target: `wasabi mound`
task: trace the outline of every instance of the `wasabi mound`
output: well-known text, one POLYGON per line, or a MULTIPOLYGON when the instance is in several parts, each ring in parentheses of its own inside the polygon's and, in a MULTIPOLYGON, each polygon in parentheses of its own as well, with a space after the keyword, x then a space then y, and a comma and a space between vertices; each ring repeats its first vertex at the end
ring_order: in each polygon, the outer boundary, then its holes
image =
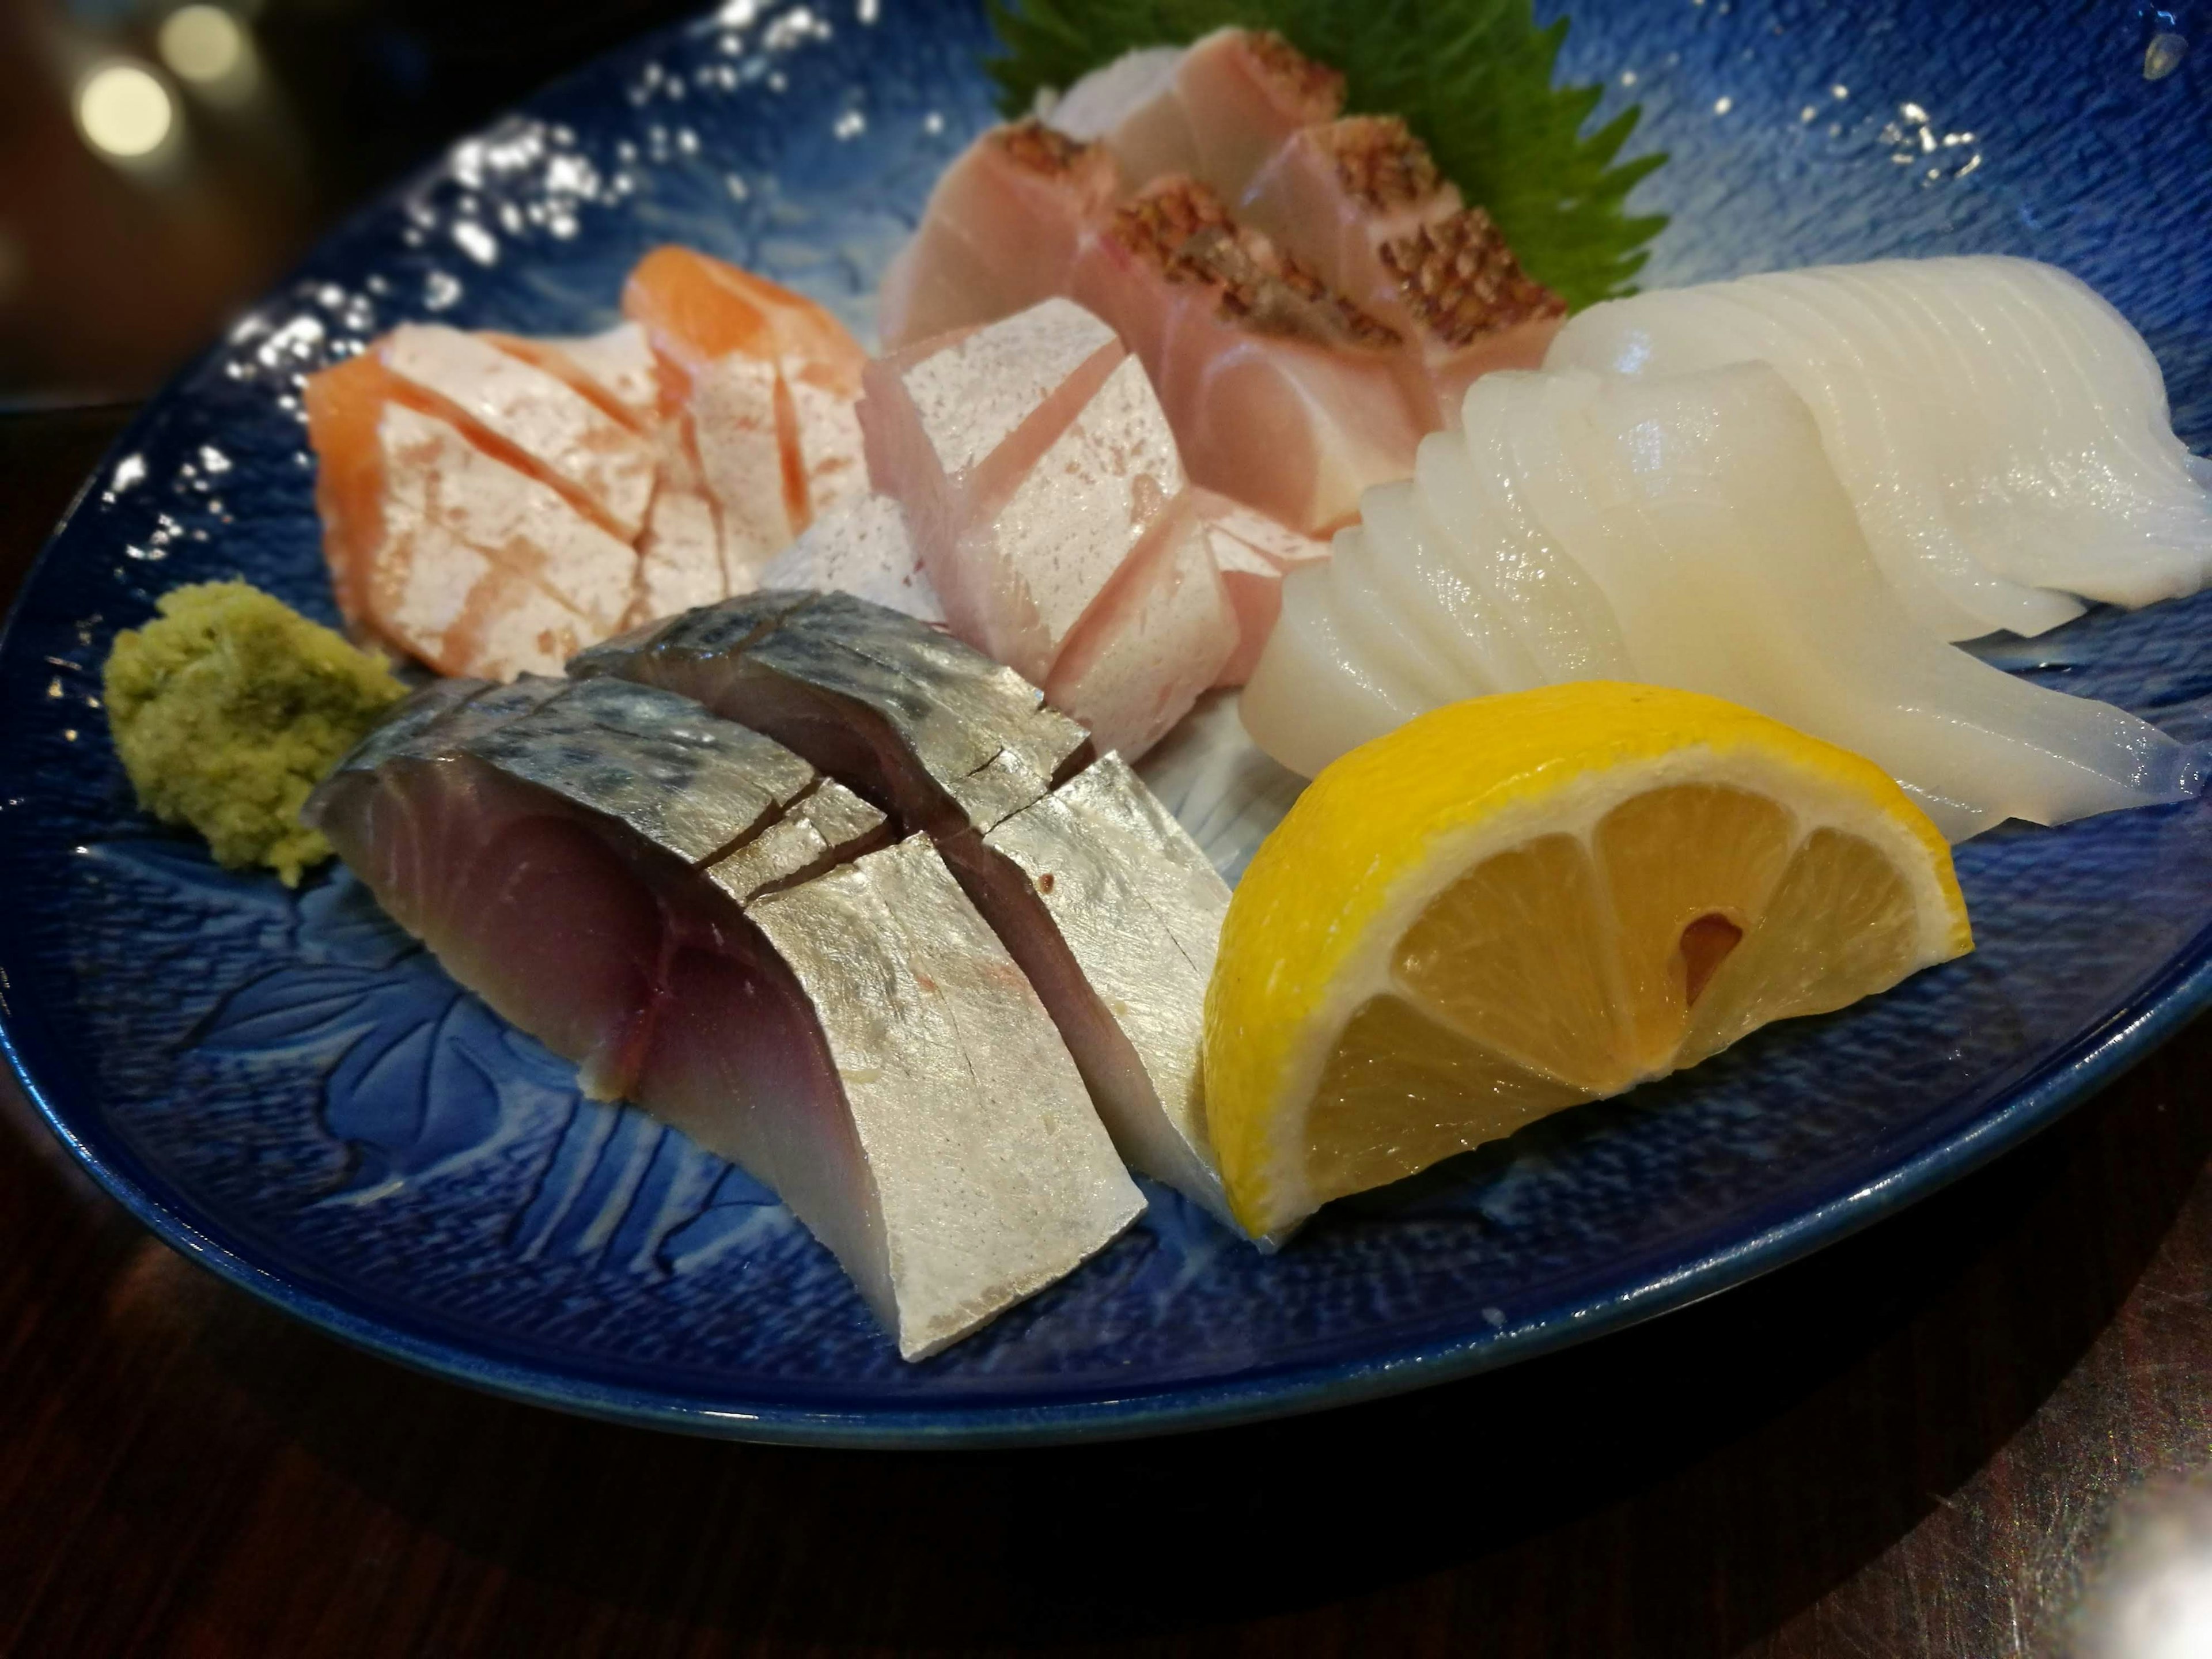
POLYGON ((160 598, 157 619, 118 635, 105 668, 105 702, 115 745, 142 806, 160 819, 198 830, 224 867, 267 866, 295 886, 303 871, 333 854, 324 836, 301 824, 298 813, 310 791, 406 690, 381 660, 245 582, 229 581, 184 586, 160 598))

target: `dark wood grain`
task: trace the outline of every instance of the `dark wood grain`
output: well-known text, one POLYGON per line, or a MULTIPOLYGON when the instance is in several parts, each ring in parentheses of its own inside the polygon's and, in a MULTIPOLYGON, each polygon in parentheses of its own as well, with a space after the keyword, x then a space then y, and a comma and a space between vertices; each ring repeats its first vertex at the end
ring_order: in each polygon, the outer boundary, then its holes
MULTIPOLYGON (((1875 1656, 2097 1653, 2168 1557, 2212 1560, 2212 1118, 2203 1099, 2212 1027, 2202 1024, 2052 1132, 1931 1201, 1790 1270, 1650 1326, 1489 1378, 1303 1420, 1166 1441, 1021 1454, 914 1455, 799 1452, 658 1437, 498 1402, 352 1352, 217 1283, 145 1235, 70 1167, 11 1085, 0 1084, 0 1652, 28 1656, 918 1654, 1875 1656)), ((117 421, 112 414, 0 422, 0 583, 9 587, 117 421)))

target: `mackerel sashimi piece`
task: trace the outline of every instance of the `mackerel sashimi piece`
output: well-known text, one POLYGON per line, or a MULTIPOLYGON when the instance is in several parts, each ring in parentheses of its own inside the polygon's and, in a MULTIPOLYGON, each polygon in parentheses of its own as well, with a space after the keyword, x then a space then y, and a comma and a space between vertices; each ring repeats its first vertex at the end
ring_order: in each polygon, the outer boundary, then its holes
POLYGON ((1110 755, 1095 763, 1083 730, 1050 709, 1019 676, 908 617, 842 595, 757 593, 584 653, 570 673, 616 675, 673 690, 779 740, 935 841, 948 866, 1036 990, 1130 1161, 1209 1206, 1218 1206, 1218 1187, 1189 1115, 1188 1078, 1194 1077, 1204 975, 1187 985, 1179 966, 1208 952, 1227 891, 1132 773, 1110 755), (1083 841, 1071 890, 1059 895, 1054 837, 1083 841), (1058 792, 1067 798, 1000 840, 998 831, 1058 792), (1157 908, 1125 914, 1119 894, 1149 893, 1157 908), (1132 1001, 1114 987, 1150 975, 1151 990, 1132 1001))
POLYGON ((1194 481, 1250 503, 1303 533, 1321 533, 1352 517, 1362 489, 1408 475, 1425 423, 1405 392, 1405 341, 1397 332, 1329 288, 1258 233, 1236 223, 1213 193, 1184 179, 1158 181, 1122 205, 1087 246, 1072 281, 1073 297, 1106 320, 1143 362, 1180 445, 1182 460, 1194 481))
POLYGON ((1033 119, 989 130, 953 161, 933 188, 918 230, 887 269, 878 292, 878 331, 887 350, 896 350, 944 333, 1010 316, 1054 295, 1064 294, 1079 249, 1091 228, 1112 210, 1117 189, 1115 163, 1103 147, 1076 142, 1033 119))
POLYGON ((763 591, 684 615, 580 653, 568 667, 572 676, 611 675, 668 689, 780 741, 897 817, 905 827, 943 836, 969 829, 986 831, 1087 763, 1093 751, 1084 728, 1045 705, 1041 692, 1015 673, 908 616, 842 594, 763 591))
POLYGON ((1103 1120, 1130 1166, 1165 1182, 1230 1223, 1206 1125, 1200 1060, 1204 997, 1231 892, 1195 843, 1118 757, 1109 755, 990 832, 986 843, 1006 860, 994 873, 1001 908, 1029 908, 1037 913, 1009 939, 1056 940, 1061 948, 1018 951, 1018 957, 1066 1025, 1080 1023, 1085 1036, 1070 1042, 1103 1120))
POLYGON ((309 810, 387 910, 499 1012, 580 1065, 592 1093, 629 1098, 765 1180, 839 1260, 908 1360, 939 1351, 1102 1249, 1142 1209, 1066 1053, 1028 988, 924 840, 880 848, 882 816, 769 741, 666 694, 614 681, 469 695, 442 688, 404 708, 325 784, 309 810))

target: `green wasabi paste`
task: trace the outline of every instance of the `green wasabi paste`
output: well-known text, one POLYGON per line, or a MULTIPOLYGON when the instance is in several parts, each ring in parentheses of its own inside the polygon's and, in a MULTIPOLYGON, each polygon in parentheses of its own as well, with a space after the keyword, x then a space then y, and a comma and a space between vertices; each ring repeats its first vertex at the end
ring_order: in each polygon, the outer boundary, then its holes
POLYGON ((143 809, 166 822, 190 826, 205 838, 218 862, 231 869, 264 864, 295 886, 303 870, 332 855, 326 838, 299 823, 299 813, 310 791, 406 690, 383 661, 243 581, 182 586, 160 598, 157 619, 118 635, 105 667, 105 703, 116 748, 143 809))

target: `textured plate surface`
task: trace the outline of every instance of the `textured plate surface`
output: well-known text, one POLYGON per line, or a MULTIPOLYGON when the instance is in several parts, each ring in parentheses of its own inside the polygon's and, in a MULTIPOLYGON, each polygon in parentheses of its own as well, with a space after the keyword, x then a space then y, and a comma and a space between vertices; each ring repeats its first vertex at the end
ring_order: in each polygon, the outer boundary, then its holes
MULTIPOLYGON (((137 1214, 204 1263, 353 1340, 487 1387, 575 1408, 717 1434, 886 1444, 1146 1432, 1342 1401, 1503 1362, 1718 1290, 1875 1218, 2047 1122, 2212 994, 2212 811, 2196 805, 1982 837, 1958 860, 1982 949, 1845 1015, 1771 1029, 1686 1078, 1565 1115, 1388 1192, 1337 1206, 1278 1258, 1262 1259, 1164 1190, 1135 1231, 1071 1279, 933 1362, 902 1366, 825 1253, 758 1186, 639 1115, 581 1101, 568 1071, 461 993, 338 872, 300 891, 223 873, 134 813, 95 701, 107 643, 173 583, 239 574, 328 618, 296 376, 404 318, 557 333, 605 325, 628 264, 657 241, 684 240, 805 288, 866 329, 869 290, 944 161, 989 118, 980 15, 959 0, 848 0, 777 10, 734 0, 717 15, 602 60, 359 218, 149 407, 104 465, 29 580, 0 653, 0 988, 7 1049, 58 1132, 137 1214)), ((2212 440, 2212 108, 2203 54, 2158 82, 2142 72, 2149 27, 2130 8, 1589 1, 1577 13, 1562 68, 1646 110, 1637 139, 1674 154, 1637 201, 1674 215, 1646 277, 1655 284, 1873 255, 2001 251, 2051 258, 2093 282, 2143 331, 2165 367, 2185 439, 2212 440)), ((2212 596, 2130 616, 2100 612, 2004 659, 2051 684, 2117 702, 2195 741, 2212 714, 2212 596)), ((1237 866, 1282 796, 1266 772, 1227 773, 1187 753, 1154 769, 1164 793, 1226 866, 1237 866)))

